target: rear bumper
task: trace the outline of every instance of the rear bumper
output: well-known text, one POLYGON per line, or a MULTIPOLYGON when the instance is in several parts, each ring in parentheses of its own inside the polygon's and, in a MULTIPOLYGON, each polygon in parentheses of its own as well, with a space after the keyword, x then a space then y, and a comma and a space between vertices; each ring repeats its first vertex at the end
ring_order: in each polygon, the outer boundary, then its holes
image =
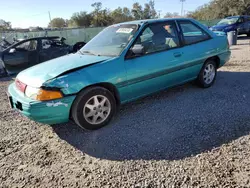
POLYGON ((220 60, 220 64, 218 68, 219 68, 226 64, 230 59, 231 55, 231 51, 230 50, 228 51, 223 53, 219 55, 220 60))
POLYGON ((69 121, 69 118, 71 106, 75 98, 75 96, 66 97, 61 99, 49 101, 42 102, 40 101, 35 101, 28 98, 22 93, 17 90, 14 84, 11 84, 8 88, 8 94, 10 102, 11 107, 17 110, 22 114, 27 117, 35 121, 46 124, 54 124, 63 123, 69 121))

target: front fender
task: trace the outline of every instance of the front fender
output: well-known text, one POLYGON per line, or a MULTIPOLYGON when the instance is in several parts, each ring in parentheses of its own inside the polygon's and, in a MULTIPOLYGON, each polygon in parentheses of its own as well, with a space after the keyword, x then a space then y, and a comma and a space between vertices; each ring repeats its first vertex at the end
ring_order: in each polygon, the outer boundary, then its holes
POLYGON ((48 88, 56 88, 60 89, 63 93, 65 95, 70 95, 78 93, 82 88, 86 87, 91 84, 91 83, 88 78, 85 74, 80 74, 80 72, 76 71, 73 72, 59 77, 50 80, 43 84, 43 87, 48 88))

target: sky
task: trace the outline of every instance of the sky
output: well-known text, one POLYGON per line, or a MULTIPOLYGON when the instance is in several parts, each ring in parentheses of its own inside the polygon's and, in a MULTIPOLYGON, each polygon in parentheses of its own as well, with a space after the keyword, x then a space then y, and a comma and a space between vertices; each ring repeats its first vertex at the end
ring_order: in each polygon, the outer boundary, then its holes
MULTIPOLYGON (((85 11, 90 12, 94 9, 90 6, 95 2, 102 2, 104 8, 108 8, 111 10, 113 10, 120 6, 121 7, 125 6, 131 8, 133 3, 138 2, 143 5, 149 1, 149 0, 92 0, 1 0, 0 13, 0 18, 6 21, 10 21, 13 27, 26 28, 32 26, 36 26, 47 27, 49 20, 49 16, 48 12, 50 11, 51 18, 60 17, 66 19, 70 19, 70 18, 74 12, 85 11)), ((181 4, 179 0, 155 0, 155 7, 157 11, 160 11, 161 16, 164 16, 166 12, 181 12, 181 4)), ((184 4, 184 11, 186 12, 195 10, 198 7, 204 4, 209 2, 209 0, 186 0, 184 4)))

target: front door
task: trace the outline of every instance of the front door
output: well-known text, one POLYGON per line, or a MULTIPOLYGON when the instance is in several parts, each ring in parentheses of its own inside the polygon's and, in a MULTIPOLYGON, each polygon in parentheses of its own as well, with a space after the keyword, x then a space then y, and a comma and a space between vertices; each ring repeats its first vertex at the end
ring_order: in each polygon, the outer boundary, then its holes
POLYGON ((145 28, 138 37, 127 54, 125 62, 125 66, 127 73, 127 83, 131 91, 128 97, 131 100, 157 91, 176 84, 180 83, 183 79, 183 75, 179 74, 177 69, 183 63, 182 56, 182 48, 180 48, 180 41, 175 22, 171 21, 149 25, 145 28), (141 54, 135 54, 136 48, 141 49, 141 54))
POLYGON ((248 25, 247 21, 244 17, 240 17, 237 23, 238 25, 238 34, 243 34, 247 33, 247 29, 248 25))
POLYGON ((19 72, 37 63, 38 60, 37 55, 37 40, 28 40, 30 41, 25 41, 17 44, 7 51, 4 52, 3 56, 3 60, 6 71, 10 74, 14 74, 19 72))

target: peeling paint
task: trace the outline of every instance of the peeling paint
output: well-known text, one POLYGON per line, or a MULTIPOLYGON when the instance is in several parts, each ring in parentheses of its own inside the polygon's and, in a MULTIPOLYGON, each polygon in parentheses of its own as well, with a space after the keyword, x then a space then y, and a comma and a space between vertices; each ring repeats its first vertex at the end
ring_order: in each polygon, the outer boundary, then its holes
POLYGON ((57 107, 61 105, 65 105, 63 106, 68 107, 68 104, 64 103, 63 104, 60 100, 60 102, 55 102, 57 103, 51 102, 46 104, 47 107, 57 107))

